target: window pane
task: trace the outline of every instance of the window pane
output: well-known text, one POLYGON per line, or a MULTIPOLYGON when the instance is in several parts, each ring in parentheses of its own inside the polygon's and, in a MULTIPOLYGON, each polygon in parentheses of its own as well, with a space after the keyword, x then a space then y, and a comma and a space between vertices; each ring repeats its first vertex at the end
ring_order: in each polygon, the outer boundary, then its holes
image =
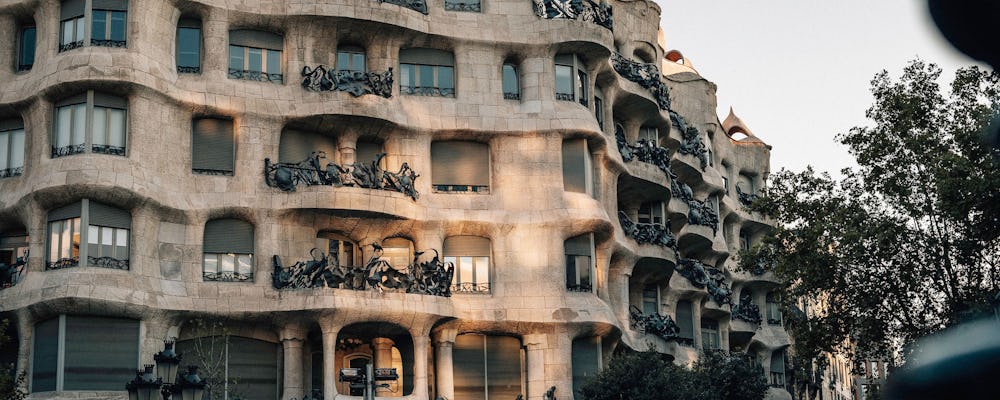
POLYGON ((475 267, 475 282, 478 284, 489 283, 489 257, 474 257, 475 267))
POLYGON ((435 67, 426 65, 419 65, 419 86, 424 88, 435 87, 434 82, 434 71, 435 67))
POLYGON ((351 66, 353 70, 362 72, 366 70, 365 61, 365 54, 355 53, 352 56, 352 61, 351 66))
POLYGON ((73 105, 73 113, 72 134, 72 141, 70 144, 85 144, 86 124, 86 104, 73 105))
POLYGON ((458 267, 461 280, 462 283, 468 283, 473 282, 473 268, 472 257, 459 257, 459 263, 458 267))
POLYGON ((57 132, 55 142, 55 147, 61 147, 68 146, 70 142, 72 127, 72 114, 73 106, 58 107, 57 114, 57 132))
POLYGON ((403 87, 411 87, 415 86, 414 65, 410 64, 400 64, 400 85, 403 87))
POLYGON ((267 58, 267 73, 272 74, 281 74, 281 52, 273 50, 267 50, 266 52, 267 58))
POLYGON ((591 285, 591 261, 589 256, 576 256, 576 263, 577 269, 579 276, 579 282, 581 286, 588 287, 591 285))
POLYGON ((9 163, 8 155, 10 151, 9 146, 10 138, 11 134, 7 132, 0 132, 0 170, 8 168, 9 166, 8 161, 9 163))
POLYGON ((229 68, 235 70, 239 70, 241 71, 245 69, 244 60, 244 56, 245 48, 238 46, 233 46, 229 46, 230 51, 229 64, 229 68))
POLYGON ((502 68, 502 79, 503 93, 519 93, 519 88, 517 80, 517 75, 516 71, 512 65, 506 64, 502 68))
POLYGON ((107 27, 107 16, 108 12, 104 10, 93 10, 92 17, 92 29, 91 36, 93 40, 103 40, 107 39, 106 33, 107 27))
POLYGON ((78 18, 74 19, 75 35, 73 41, 82 41, 84 38, 84 30, 85 26, 83 16, 78 18))
POLYGON ((120 147, 125 147, 126 126, 126 115, 125 110, 117 109, 108 109, 109 117, 109 129, 108 140, 110 145, 120 147))
POLYGON ((117 41, 125 41, 126 33, 126 12, 122 11, 114 11, 110 12, 111 16, 110 27, 110 39, 117 41))
POLYGON ((93 145, 102 145, 107 144, 106 138, 107 136, 107 109, 100 107, 94 107, 93 113, 92 132, 93 135, 92 140, 93 145))
MULTIPOLYGON (((72 230, 72 225, 71 220, 66 220, 62 225, 62 235, 60 239, 61 247, 59 254, 59 258, 69 258, 74 251, 74 247, 78 249, 79 247, 79 239, 74 237, 72 230)), ((58 260, 51 260, 56 261, 58 260)))
POLYGON ((455 399, 486 400, 486 366, 485 359, 486 353, 484 336, 473 334, 463 334, 456 337, 454 342, 453 353, 454 389, 455 399))
POLYGON ((101 229, 101 244, 109 246, 114 244, 113 236, 114 232, 114 229, 105 227, 101 229))
POLYGON ((437 66, 438 78, 438 87, 442 89, 455 89, 454 80, 454 68, 446 66, 437 66))
MULTIPOLYGON (((18 168, 24 166, 24 150, 25 132, 23 129, 17 130, 10 133, 11 139, 9 163, 10 168, 18 168)), ((2 168, 3 163, 0 163, 0 168, 2 168)))
POLYGON ((21 49, 20 48, 19 63, 21 65, 33 65, 34 60, 36 41, 36 28, 30 27, 23 30, 20 43, 21 49))
POLYGON ((63 45, 73 42, 73 37, 75 29, 74 26, 74 20, 70 19, 62 22, 62 36, 60 44, 63 45))
POLYGON ((351 61, 350 59, 351 53, 345 52, 338 52, 336 58, 336 69, 341 70, 349 70, 350 68, 351 61))
POLYGON ((59 318, 57 317, 35 325, 33 343, 31 373, 32 392, 44 392, 56 390, 56 375, 58 355, 59 331, 59 318))
POLYGON ((572 66, 556 65, 555 74, 555 81, 556 93, 563 94, 572 95, 573 91, 572 66))
POLYGON ((88 244, 100 244, 100 227, 92 225, 88 226, 88 244))
POLYGON ((587 75, 584 71, 578 70, 578 93, 580 97, 581 101, 585 101, 589 97, 587 90, 589 86, 589 81, 587 75))
POLYGON ((62 228, 61 226, 62 222, 60 220, 49 223, 50 238, 49 236, 49 252, 48 261, 53 262, 60 259, 60 241, 62 228))
POLYGON ((203 260, 204 264, 204 273, 218 273, 218 255, 214 254, 206 253, 203 260))
POLYGON ((200 66, 200 29, 196 28, 178 28, 178 51, 177 58, 178 66, 187 67, 196 67, 200 66))
POLYGON ((128 248, 129 230, 123 229, 115 229, 115 258, 121 260, 125 260, 129 259, 128 248))
POLYGON ((111 318, 66 316, 64 390, 89 390, 116 391, 121 390, 122 382, 127 382, 135 376, 135 370, 139 360, 139 322, 134 320, 111 318))
POLYGON ((248 48, 248 70, 252 71, 261 72, 263 67, 263 50, 255 48, 248 48))
POLYGON ((219 254, 219 272, 235 272, 235 256, 231 254, 219 254))
POLYGON ((252 255, 242 254, 237 256, 237 271, 242 274, 252 274, 253 270, 252 255))
POLYGON ((71 220, 68 226, 71 232, 72 240, 71 252, 70 257, 75 259, 79 257, 80 248, 81 242, 80 231, 81 233, 81 222, 80 218, 75 218, 71 220))

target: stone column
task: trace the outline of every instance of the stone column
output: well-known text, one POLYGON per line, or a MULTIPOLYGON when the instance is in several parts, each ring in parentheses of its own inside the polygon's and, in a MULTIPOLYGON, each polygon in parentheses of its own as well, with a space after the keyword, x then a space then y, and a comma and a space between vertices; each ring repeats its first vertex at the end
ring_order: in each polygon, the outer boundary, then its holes
POLYGON ((413 335, 414 367, 414 385, 413 396, 418 399, 422 399, 429 398, 428 387, 428 351, 430 343, 430 338, 425 335, 413 335))
POLYGON ((303 342, 306 337, 306 332, 302 327, 293 325, 287 326, 280 332, 280 338, 283 347, 284 361, 284 373, 282 399, 287 400, 300 398, 305 394, 303 382, 303 342))
POLYGON ((328 324, 330 325, 321 324, 322 336, 323 358, 323 390, 324 398, 333 399, 337 391, 336 351, 337 338, 341 327, 338 325, 328 324))
POLYGON ((455 400, 454 389, 453 350, 455 338, 457 335, 457 330, 453 329, 445 329, 438 332, 435 336, 435 340, 436 354, 437 358, 436 363, 437 395, 449 400, 455 400))
MULTIPOLYGON (((391 339, 385 338, 375 338, 372 340, 373 354, 373 368, 393 368, 392 357, 392 348, 395 343, 391 339)), ((395 397, 401 395, 401 394, 386 393, 387 389, 376 389, 376 397, 395 397)), ((400 380, 397 380, 398 388, 402 387, 400 380)), ((397 371, 401 377, 402 375, 402 371, 397 371)), ((387 383, 385 382, 375 382, 378 383, 387 383)))
POLYGON ((527 350, 526 352, 527 384, 526 392, 528 400, 541 400, 547 387, 545 387, 545 350, 548 346, 547 335, 543 334, 530 334, 524 336, 524 344, 527 350))
POLYGON ((349 130, 346 130, 340 134, 338 138, 338 148, 340 155, 339 162, 341 166, 352 165, 356 160, 357 134, 349 130))

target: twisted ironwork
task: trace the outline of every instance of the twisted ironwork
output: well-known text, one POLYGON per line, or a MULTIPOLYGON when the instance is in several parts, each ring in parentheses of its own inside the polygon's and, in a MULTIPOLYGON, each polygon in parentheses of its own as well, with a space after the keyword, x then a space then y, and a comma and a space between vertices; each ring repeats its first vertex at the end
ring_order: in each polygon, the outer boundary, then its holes
POLYGON ((180 73, 186 73, 197 74, 201 72, 201 70, 200 66, 177 66, 177 72, 180 73))
POLYGON ((449 97, 455 97, 455 88, 441 88, 430 86, 418 86, 400 85, 400 92, 409 95, 426 96, 449 97))
POLYGON ((51 152, 51 157, 54 158, 72 155, 84 153, 86 150, 86 145, 81 143, 82 144, 76 144, 59 147, 52 147, 51 152))
POLYGON ((125 156, 126 152, 126 148, 121 146, 105 145, 96 145, 92 145, 92 150, 94 153, 121 156, 125 156))
POLYGON ((612 52, 611 59, 612 66, 619 75, 628 80, 636 83, 650 92, 656 101, 661 110, 669 111, 671 104, 668 87, 661 81, 659 68, 654 64, 641 63, 633 61, 616 52, 612 52))
POLYGON ((428 14, 428 9, 425 0, 378 0, 379 3, 385 3, 397 5, 402 7, 411 9, 419 12, 426 15, 428 14))
POLYGON ((694 287, 706 289, 709 294, 719 305, 732 304, 732 290, 726 280, 724 272, 718 268, 706 266, 700 261, 693 259, 679 257, 675 271, 688 280, 694 287))
POLYGON ((632 221, 624 211, 619 211, 619 222, 626 236, 631 238, 642 244, 652 244, 664 247, 671 248, 676 250, 677 243, 670 229, 669 224, 638 223, 632 221))
POLYGON ((533 5, 536 15, 545 19, 570 19, 591 22, 613 31, 613 26, 612 7, 604 1, 597 3, 591 0, 533 0, 533 5))
POLYGON ((266 82, 283 83, 283 75, 279 73, 266 73, 261 71, 234 69, 230 68, 228 71, 228 77, 231 79, 237 79, 259 81, 266 82))
POLYGON ((9 265, 5 263, 0 263, 0 290, 14 286, 20 281, 23 274, 27 268, 27 261, 28 257, 26 252, 23 257, 16 257, 13 263, 9 265))
POLYGON ((119 259, 107 256, 99 257, 87 256, 88 266, 111 269, 125 270, 129 270, 129 259, 119 259))
POLYGON ((79 258, 75 257, 71 258, 63 258, 55 261, 47 262, 45 269, 48 270, 55 270, 76 267, 79 265, 79 258))
POLYGON ((670 316, 657 313, 647 315, 642 312, 637 306, 631 305, 629 310, 631 326, 638 332, 657 336, 666 341, 676 341, 681 340, 679 326, 674 322, 670 316))
POLYGON ((286 191, 294 191, 300 183, 307 186, 322 185, 338 187, 349 186, 400 192, 414 200, 420 196, 414 187, 415 181, 419 176, 404 162, 397 172, 385 171, 380 166, 381 159, 385 157, 385 153, 378 153, 375 159, 368 164, 359 161, 347 166, 342 166, 332 162, 326 163, 324 168, 322 161, 326 156, 323 151, 314 152, 304 160, 296 163, 272 163, 269 158, 265 158, 264 172, 266 185, 286 191))
POLYGON ((469 1, 465 1, 445 0, 444 5, 444 9, 447 11, 479 12, 481 12, 481 3, 478 1, 473 2, 469 1))
POLYGON ((620 124, 616 124, 615 131, 617 145, 624 162, 629 162, 636 160, 654 165, 666 174, 672 180, 676 178, 670 167, 670 157, 669 150, 661 147, 645 139, 640 139, 635 145, 628 143, 624 133, 624 129, 620 124))
POLYGON ((706 169, 708 165, 708 159, 707 155, 708 151, 703 141, 702 136, 698 129, 692 126, 687 126, 686 129, 682 130, 682 141, 678 151, 678 153, 692 155, 699 159, 702 170, 706 169))
POLYGON ((311 250, 312 260, 298 262, 286 268, 282 264, 279 255, 273 256, 274 268, 271 281, 276 289, 333 288, 356 290, 375 290, 382 292, 386 290, 445 297, 451 297, 451 283, 454 272, 454 265, 449 262, 442 262, 436 249, 432 259, 424 261, 419 260, 423 252, 416 252, 411 264, 402 269, 397 269, 382 258, 383 248, 377 243, 373 243, 374 254, 364 266, 341 266, 336 259, 331 260, 320 250, 315 248, 311 250))
POLYGON ((759 306, 751 302, 745 302, 741 299, 740 303, 732 306, 732 314, 733 318, 754 324, 760 324, 762 321, 762 315, 759 306))
POLYGON ((235 282, 253 281, 253 273, 244 273, 233 271, 229 272, 203 272, 203 280, 206 281, 235 282))
POLYGON ((719 222, 719 218, 718 213, 713 205, 709 203, 708 199, 701 201, 692 199, 686 200, 689 207, 688 220, 691 224, 709 227, 713 229, 713 235, 717 233, 719 222))
POLYGON ((451 289, 452 293, 488 293, 491 291, 491 287, 490 283, 477 283, 465 282, 451 285, 451 289))
POLYGON ((392 67, 384 72, 368 72, 327 69, 324 65, 319 65, 315 68, 303 67, 302 72, 302 87, 308 90, 317 92, 328 91, 341 91, 346 92, 356 97, 367 94, 372 94, 387 98, 392 97, 393 73, 392 67))
POLYGON ((83 47, 83 40, 78 40, 80 41, 76 41, 60 45, 58 49, 59 52, 69 51, 74 49, 83 47))
POLYGON ((91 45, 94 46, 107 47, 122 48, 126 47, 126 41, 122 40, 117 40, 103 39, 105 40, 97 39, 91 39, 91 45))
POLYGON ((743 205, 748 207, 755 201, 760 197, 753 193, 747 193, 743 192, 738 182, 735 186, 738 197, 739 202, 743 205))
POLYGON ((22 175, 25 167, 21 167, 11 168, 0 169, 0 179, 22 175))

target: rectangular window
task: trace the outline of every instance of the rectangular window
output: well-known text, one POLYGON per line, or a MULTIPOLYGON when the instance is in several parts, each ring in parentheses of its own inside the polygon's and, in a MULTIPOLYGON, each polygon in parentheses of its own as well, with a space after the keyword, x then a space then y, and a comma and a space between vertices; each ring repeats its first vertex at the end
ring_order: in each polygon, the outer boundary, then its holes
POLYGON ((655 224, 664 224, 664 206, 662 202, 647 202, 641 204, 638 211, 638 223, 655 224))
POLYGON ((206 281, 253 281, 253 254, 221 253, 204 253, 203 258, 203 279, 206 281))
POLYGON ((702 347, 706 350, 715 350, 721 348, 720 339, 719 326, 717 321, 711 319, 703 318, 701 322, 702 336, 702 347))
POLYGON ((235 154, 235 134, 232 120, 213 118, 200 118, 194 120, 192 124, 192 171, 197 173, 219 175, 230 175, 234 174, 235 154))
POLYGON ((577 338, 572 341, 571 348, 572 385, 574 394, 574 398, 583 398, 580 390, 583 383, 597 375, 601 369, 601 339, 599 336, 591 337, 577 338))
POLYGON ((586 72, 578 69, 577 74, 578 79, 577 80, 578 87, 577 94, 581 105, 587 106, 588 104, 589 94, 588 96, 589 81, 588 76, 586 72))
POLYGON ((69 267, 73 267, 79 265, 81 226, 81 218, 68 219, 53 221, 49 222, 49 252, 47 269, 59 269, 69 267))
POLYGON ((445 262, 453 263, 455 267, 455 272, 453 276, 452 291, 461 292, 488 293, 490 289, 490 263, 491 243, 488 238, 473 236, 453 236, 445 239, 443 249, 445 262))
POLYGON ((338 50, 337 57, 337 70, 341 71, 362 72, 366 72, 366 62, 365 60, 366 56, 363 51, 353 50, 338 50))
POLYGON ((34 64, 37 29, 33 26, 22 28, 20 35, 17 71, 26 71, 31 69, 34 64))
POLYGON ((61 316, 35 325, 31 387, 33 393, 52 391, 116 391, 121 389, 121 383, 132 379, 139 364, 139 322, 135 320, 85 316, 61 316))
POLYGON ((127 15, 126 11, 120 10, 93 9, 92 14, 91 44, 96 46, 117 47, 125 47, 126 43, 126 23, 127 15))
POLYGON ((230 45, 230 52, 229 75, 230 79, 241 79, 280 83, 284 80, 281 71, 281 51, 268 49, 230 45))
POLYGON ((61 26, 60 45, 59 52, 75 49, 83 46, 84 28, 85 28, 83 15, 61 21, 61 26))
POLYGON ((565 191, 589 194, 593 196, 593 174, 591 156, 585 139, 565 139, 562 145, 562 167, 564 187, 565 191))
POLYGON ((483 143, 456 141, 444 141, 431 143, 431 155, 432 167, 431 172, 432 184, 436 192, 490 193, 490 161, 489 146, 483 143))
POLYGON ((454 68, 450 66, 427 65, 417 64, 402 64, 401 62, 400 67, 401 71, 400 88, 401 93, 415 95, 432 96, 455 97, 454 68))
MULTIPOLYGON (((200 27, 190 26, 180 26, 177 32, 177 67, 179 73, 200 73, 201 30, 200 27)), ((191 25, 197 24, 193 21, 191 25)))
POLYGON ((0 128, 0 178, 4 178, 21 175, 23 173, 24 159, 25 132, 19 121, 11 124, 12 129, 2 130, 5 128, 0 128))
POLYGON ((678 336, 683 340, 681 342, 689 345, 693 345, 694 339, 693 316, 693 306, 691 302, 686 300, 677 301, 676 307, 675 320, 678 326, 679 330, 678 336))
POLYGON ((593 282, 592 278, 594 265, 593 260, 594 247, 592 234, 585 234, 568 239, 564 242, 566 269, 567 291, 593 292, 593 282))
POLYGON ((602 98, 594 96, 595 112, 595 117, 597 121, 599 127, 603 132, 604 128, 604 115, 603 113, 604 109, 602 98))
POLYGON ((508 100, 520 100, 520 95, 517 71, 514 65, 510 64, 504 64, 502 67, 502 89, 504 98, 508 100))
POLYGON ((658 129, 654 127, 640 127, 638 139, 640 141, 645 141, 654 146, 659 146, 659 140, 658 129))
POLYGON ((659 314, 658 286, 652 285, 647 285, 642 292, 642 310, 645 315, 650 315, 659 314))
POLYGON ((502 399, 512 399, 522 395, 523 373, 520 341, 516 338, 503 336, 490 336, 475 334, 461 334, 456 337, 453 350, 453 361, 455 398, 471 400, 502 399))
POLYGON ((51 153, 53 158, 83 153, 90 151, 96 153, 122 156, 126 156, 127 126, 127 100, 119 97, 97 92, 81 93, 57 103, 51 153), (91 135, 87 138, 88 118, 88 107, 92 110, 92 118, 89 122, 91 135))
POLYGON ((555 79, 556 99, 559 100, 574 101, 575 97, 573 85, 573 67, 570 65, 557 65, 555 67, 555 79))
POLYGON ((92 126, 92 152, 97 153, 125 156, 126 151, 125 143, 126 131, 126 110, 95 106, 93 113, 94 118, 92 126))

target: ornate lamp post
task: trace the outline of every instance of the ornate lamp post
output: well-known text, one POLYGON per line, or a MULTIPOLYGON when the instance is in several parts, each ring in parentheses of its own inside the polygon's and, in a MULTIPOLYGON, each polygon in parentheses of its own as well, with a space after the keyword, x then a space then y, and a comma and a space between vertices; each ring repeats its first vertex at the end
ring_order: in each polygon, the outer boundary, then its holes
POLYGON ((170 400, 174 395, 178 395, 179 400, 203 400, 206 382, 197 375, 197 366, 188 366, 188 372, 180 374, 180 381, 178 382, 178 368, 181 361, 181 356, 175 353, 173 340, 164 341, 165 349, 154 356, 156 375, 154 377, 154 365, 149 364, 145 365, 143 370, 137 371, 136 378, 125 385, 130 400, 156 400, 155 395, 158 391, 163 400, 170 400))

